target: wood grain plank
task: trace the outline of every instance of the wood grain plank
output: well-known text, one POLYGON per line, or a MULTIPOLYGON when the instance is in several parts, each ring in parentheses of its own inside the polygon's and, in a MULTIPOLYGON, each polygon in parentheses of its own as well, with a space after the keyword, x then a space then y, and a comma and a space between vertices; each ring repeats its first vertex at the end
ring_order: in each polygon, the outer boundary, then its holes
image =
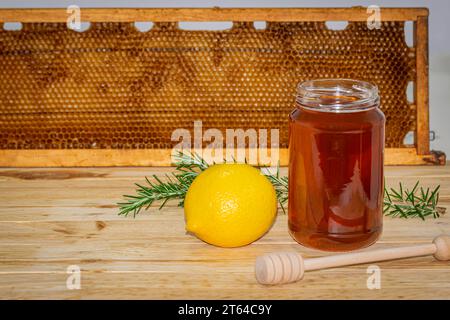
MULTIPOLYGON (((161 176, 173 170, 171 167, 90 167, 64 168, 12 168, 0 167, 0 182, 12 180, 24 180, 28 181, 39 180, 44 180, 43 186, 49 181, 56 180, 60 181, 68 179, 71 180, 78 180, 99 181, 98 178, 116 180, 132 178, 142 179, 145 174, 149 176, 155 174, 161 176)), ((446 177, 450 176, 450 161, 444 166, 385 166, 385 173, 386 177, 406 177, 410 176, 425 177, 446 177)), ((288 169, 285 165, 280 168, 282 174, 287 174, 288 169)))
MULTIPOLYGON (((71 258, 54 260, 48 259, 38 259, 2 260, 0 264, 0 274, 6 275, 10 274, 65 273, 69 265, 78 265, 84 272, 131 273, 160 273, 181 272, 204 273, 213 271, 221 273, 236 272, 241 272, 244 268, 248 272, 253 272, 254 260, 257 254, 252 254, 250 257, 238 255, 232 259, 187 260, 186 261, 176 260, 140 259, 87 259, 71 258)), ((430 256, 388 261, 377 264, 382 268, 388 270, 405 268, 417 270, 434 271, 438 272, 442 269, 448 269, 448 263, 441 261, 436 261, 430 256)), ((365 269, 368 265, 356 265, 329 270, 335 270, 352 272, 353 269, 356 273, 361 268, 365 269)), ((313 257, 314 253, 307 256, 313 257)), ((383 248, 382 244, 379 248, 383 248)))
POLYGON ((77 299, 126 297, 144 299, 158 298, 163 299, 189 298, 194 299, 228 299, 232 298, 243 299, 253 298, 258 299, 285 299, 350 298, 383 299, 396 298, 448 297, 450 293, 450 286, 448 280, 450 276, 450 271, 440 271, 441 277, 436 278, 436 272, 424 270, 420 270, 421 278, 417 278, 417 270, 394 269, 388 270, 382 270, 382 290, 368 290, 366 286, 367 277, 366 268, 360 268, 356 271, 351 272, 341 269, 321 271, 311 273, 300 283, 288 284, 280 286, 268 287, 260 285, 255 281, 253 272, 250 268, 246 271, 222 273, 211 270, 208 274, 171 272, 163 274, 143 273, 82 273, 81 282, 81 290, 66 290, 67 273, 18 274, 13 278, 0 274, 0 298, 66 298, 77 299), (47 288, 46 292, 41 292, 43 287, 47 288))
MULTIPOLYGON (((117 221, 132 220, 131 216, 127 218, 118 215, 118 210, 114 204, 101 205, 94 204, 90 205, 82 206, 77 205, 73 206, 68 206, 54 207, 50 205, 42 206, 0 206, 0 221, 9 221, 13 222, 30 221, 45 221, 49 222, 68 221, 117 221)), ((157 217, 165 219, 170 215, 175 215, 182 218, 183 214, 182 209, 176 206, 176 203, 171 203, 160 211, 156 205, 145 211, 144 211, 135 218, 136 221, 153 220, 157 217)), ((446 208, 445 216, 450 215, 450 203, 449 196, 446 196, 447 200, 441 198, 439 206, 446 208)), ((280 216, 283 214, 280 208, 278 208, 280 216)))
MULTIPOLYGON (((143 241, 159 239, 163 241, 168 236, 176 236, 178 240, 191 238, 185 235, 183 212, 179 209, 174 208, 158 215, 149 215, 148 219, 142 220, 127 218, 109 221, 105 220, 55 221, 0 221, 0 240, 5 241, 9 239, 26 241, 30 234, 39 239, 30 239, 31 242, 47 239, 87 239, 113 240, 116 234, 120 234, 120 241, 138 239, 143 241)), ((406 219, 385 217, 384 221, 385 225, 383 240, 401 239, 402 235, 410 237, 413 241, 417 239, 426 239, 435 233, 449 231, 450 215, 445 215, 438 219, 427 219, 423 221, 419 219, 406 219)), ((279 214, 269 233, 257 243, 262 243, 280 240, 295 243, 287 233, 287 215, 279 214)))

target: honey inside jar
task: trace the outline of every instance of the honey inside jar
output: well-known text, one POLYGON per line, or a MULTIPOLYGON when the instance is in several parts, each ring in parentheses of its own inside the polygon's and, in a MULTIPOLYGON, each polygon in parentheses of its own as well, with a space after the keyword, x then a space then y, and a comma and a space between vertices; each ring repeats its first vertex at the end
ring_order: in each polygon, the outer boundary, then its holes
POLYGON ((329 251, 344 251, 365 247, 375 242, 381 234, 382 228, 384 124, 386 119, 380 110, 377 88, 367 82, 341 79, 307 81, 299 85, 296 109, 290 114, 289 153, 289 232, 295 240, 306 246, 329 251))

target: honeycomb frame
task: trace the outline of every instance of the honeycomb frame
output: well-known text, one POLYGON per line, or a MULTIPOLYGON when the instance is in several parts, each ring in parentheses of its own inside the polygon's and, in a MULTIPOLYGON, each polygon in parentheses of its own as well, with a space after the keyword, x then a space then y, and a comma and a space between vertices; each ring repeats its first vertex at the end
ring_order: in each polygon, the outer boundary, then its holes
POLYGON ((0 128, 0 166, 71 166, 170 165, 170 149, 177 143, 171 140, 171 132, 178 128, 192 129, 194 120, 203 120, 203 129, 218 128, 223 132, 226 128, 280 128, 280 153, 282 166, 287 164, 287 116, 293 107, 293 97, 297 82, 308 79, 339 77, 366 80, 379 85, 382 109, 386 115, 386 164, 439 164, 445 162, 445 154, 429 151, 428 60, 428 10, 423 8, 381 8, 382 24, 380 30, 369 30, 366 25, 368 14, 364 7, 348 8, 252 9, 81 9, 81 19, 92 23, 88 31, 78 32, 68 29, 66 25, 68 14, 64 9, 0 9, 0 22, 22 22, 21 31, 0 30, 0 128), (179 21, 233 21, 232 29, 216 31, 189 31, 178 28, 179 21), (411 48, 404 42, 404 21, 414 21, 414 44, 411 48), (343 30, 329 30, 324 23, 331 20, 347 20, 349 25, 343 30), (151 21, 155 24, 149 31, 141 32, 133 26, 135 21, 151 21), (414 146, 403 146, 403 138, 410 130, 415 132, 414 146), (409 82, 414 82, 414 102, 407 102, 406 89, 409 82), (267 21, 266 29, 259 30, 254 27, 253 21, 267 21))

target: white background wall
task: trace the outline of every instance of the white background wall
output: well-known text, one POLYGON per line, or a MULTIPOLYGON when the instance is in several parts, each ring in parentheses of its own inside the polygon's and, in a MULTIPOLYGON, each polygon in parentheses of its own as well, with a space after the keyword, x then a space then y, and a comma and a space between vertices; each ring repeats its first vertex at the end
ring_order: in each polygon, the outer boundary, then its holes
POLYGON ((160 0, 156 1, 116 0, 72 0, 68 1, 62 0, 7 1, 0 0, 0 8, 45 7, 66 7, 71 4, 75 4, 81 7, 188 7, 211 7, 215 6, 224 7, 340 7, 378 5, 382 7, 428 7, 430 12, 430 114, 431 130, 436 131, 436 140, 431 143, 432 149, 445 151, 450 159, 450 27, 450 0, 374 0, 370 1, 352 0, 332 0, 328 1, 322 0, 311 1, 293 0, 256 0, 194 0, 188 1, 160 0))

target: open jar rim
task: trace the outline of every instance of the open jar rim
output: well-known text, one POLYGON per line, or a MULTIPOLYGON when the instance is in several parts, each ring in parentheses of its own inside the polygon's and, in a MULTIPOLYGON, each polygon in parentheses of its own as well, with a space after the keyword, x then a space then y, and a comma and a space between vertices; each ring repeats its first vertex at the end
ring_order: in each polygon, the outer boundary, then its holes
POLYGON ((379 106, 379 96, 377 86, 368 82, 350 79, 318 79, 314 80, 309 80, 299 83, 297 87, 297 95, 296 100, 297 106, 316 111, 327 112, 355 112, 368 110, 379 106))

